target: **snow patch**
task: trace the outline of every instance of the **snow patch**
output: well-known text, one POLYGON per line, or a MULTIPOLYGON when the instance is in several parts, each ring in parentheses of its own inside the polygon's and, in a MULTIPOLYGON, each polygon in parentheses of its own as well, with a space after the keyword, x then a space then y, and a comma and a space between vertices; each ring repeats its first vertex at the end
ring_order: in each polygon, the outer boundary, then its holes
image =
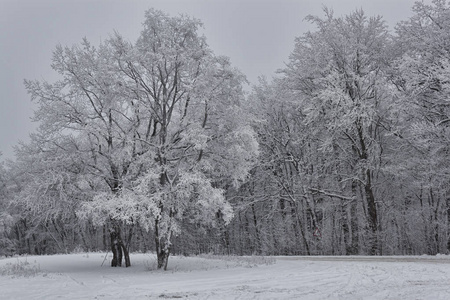
POLYGON ((101 266, 105 257, 105 253, 78 253, 67 255, 39 256, 0 259, 0 269, 26 259, 30 264, 39 266, 41 272, 36 276, 21 277, 5 275, 0 277, 0 289, 4 299, 144 299, 450 299, 450 257, 446 255, 430 256, 362 257, 281 257, 273 258, 221 256, 182 257, 174 256, 170 258, 168 271, 154 270, 149 271, 148 265, 156 256, 149 254, 131 254, 132 266, 128 268, 109 268, 110 255, 106 257, 108 262, 101 266))

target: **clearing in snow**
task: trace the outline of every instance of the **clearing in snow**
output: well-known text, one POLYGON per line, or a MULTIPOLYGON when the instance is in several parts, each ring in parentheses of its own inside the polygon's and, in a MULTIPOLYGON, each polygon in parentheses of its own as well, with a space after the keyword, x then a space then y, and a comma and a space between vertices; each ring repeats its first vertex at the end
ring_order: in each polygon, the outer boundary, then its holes
POLYGON ((380 257, 278 257, 274 258, 248 257, 216 257, 212 256, 192 257, 170 257, 168 272, 155 270, 157 256, 149 254, 133 254, 131 268, 110 268, 110 254, 103 265, 106 253, 79 253, 79 254, 6 258, 0 259, 0 290, 2 299, 198 299, 450 299, 450 256, 380 257))

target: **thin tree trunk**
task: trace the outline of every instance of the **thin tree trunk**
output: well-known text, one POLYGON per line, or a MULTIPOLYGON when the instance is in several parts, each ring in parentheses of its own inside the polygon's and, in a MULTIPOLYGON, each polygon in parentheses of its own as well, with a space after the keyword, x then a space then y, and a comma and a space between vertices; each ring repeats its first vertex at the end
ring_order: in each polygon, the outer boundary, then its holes
POLYGON ((258 224, 255 208, 254 203, 252 203, 251 206, 252 211, 253 215, 253 221, 255 229, 256 240, 255 242, 256 254, 260 254, 261 250, 260 243, 260 236, 258 224))
POLYGON ((366 170, 366 183, 364 187, 365 191, 366 199, 368 206, 369 222, 369 226, 371 230, 371 235, 370 255, 376 255, 378 252, 378 224, 377 211, 375 199, 373 192, 371 181, 371 177, 370 170, 366 170))

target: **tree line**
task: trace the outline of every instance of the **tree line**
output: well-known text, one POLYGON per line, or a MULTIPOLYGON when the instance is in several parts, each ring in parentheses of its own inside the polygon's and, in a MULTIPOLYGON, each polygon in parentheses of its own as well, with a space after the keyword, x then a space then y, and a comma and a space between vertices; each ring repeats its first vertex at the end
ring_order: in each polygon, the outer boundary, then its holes
POLYGON ((89 250, 104 250, 113 252, 112 266, 131 265, 130 251, 154 251, 160 268, 166 268, 170 254, 192 255, 202 253, 245 255, 402 255, 447 253, 450 249, 449 145, 450 103, 450 6, 443 0, 435 0, 429 5, 418 1, 413 7, 413 16, 397 25, 391 32, 381 17, 369 17, 360 9, 342 17, 334 17, 332 10, 324 9, 324 17, 308 16, 307 20, 316 25, 316 29, 297 38, 288 62, 272 80, 261 78, 248 95, 244 90, 245 76, 225 57, 215 55, 199 32, 201 21, 185 16, 172 17, 157 10, 147 10, 141 34, 133 44, 117 33, 96 47, 85 40, 72 47, 57 46, 53 54, 52 68, 61 76, 55 83, 26 80, 25 87, 38 106, 35 117, 40 126, 28 142, 16 146, 16 161, 2 162, 0 176, 0 254, 42 254, 89 250))

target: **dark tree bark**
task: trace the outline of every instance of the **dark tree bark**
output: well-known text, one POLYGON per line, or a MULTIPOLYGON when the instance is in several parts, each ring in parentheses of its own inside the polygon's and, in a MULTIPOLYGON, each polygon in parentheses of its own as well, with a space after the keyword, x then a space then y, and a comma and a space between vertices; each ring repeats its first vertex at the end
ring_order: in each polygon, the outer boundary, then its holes
POLYGON ((114 224, 112 227, 110 234, 111 244, 111 250, 113 254, 113 258, 111 262, 111 266, 114 267, 121 267, 123 259, 125 260, 125 267, 127 267, 131 266, 129 254, 129 252, 127 248, 124 244, 122 240, 120 227, 118 224, 114 224))

